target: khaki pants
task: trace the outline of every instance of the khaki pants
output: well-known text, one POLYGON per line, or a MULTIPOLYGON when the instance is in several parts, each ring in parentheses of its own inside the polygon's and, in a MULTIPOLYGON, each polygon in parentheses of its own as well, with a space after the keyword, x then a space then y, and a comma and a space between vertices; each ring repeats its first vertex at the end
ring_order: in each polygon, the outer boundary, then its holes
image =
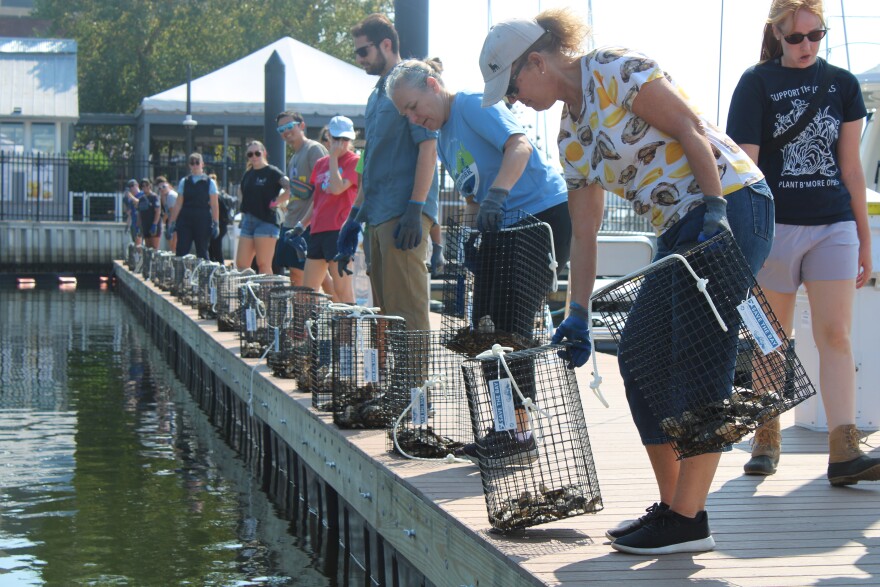
POLYGON ((430 330, 429 314, 430 308, 430 279, 426 261, 431 238, 429 232, 434 222, 423 213, 422 218, 422 238, 418 246, 406 251, 396 248, 394 242, 394 231, 398 223, 397 217, 377 226, 371 226, 369 231, 371 252, 370 275, 374 304, 380 307, 385 315, 404 317, 407 330, 430 330))

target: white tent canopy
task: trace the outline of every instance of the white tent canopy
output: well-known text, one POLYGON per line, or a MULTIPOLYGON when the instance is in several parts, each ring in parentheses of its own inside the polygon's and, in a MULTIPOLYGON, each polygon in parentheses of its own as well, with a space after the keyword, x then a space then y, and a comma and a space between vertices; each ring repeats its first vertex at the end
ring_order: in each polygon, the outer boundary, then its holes
MULTIPOLYGON (((262 115, 265 102, 265 64, 275 50, 285 65, 285 99, 287 107, 303 114, 362 116, 370 93, 378 79, 359 68, 288 37, 285 37, 239 60, 191 82, 191 110, 194 115, 231 114, 262 115)), ((186 83, 178 86, 144 99, 140 109, 145 113, 186 113, 186 83)))

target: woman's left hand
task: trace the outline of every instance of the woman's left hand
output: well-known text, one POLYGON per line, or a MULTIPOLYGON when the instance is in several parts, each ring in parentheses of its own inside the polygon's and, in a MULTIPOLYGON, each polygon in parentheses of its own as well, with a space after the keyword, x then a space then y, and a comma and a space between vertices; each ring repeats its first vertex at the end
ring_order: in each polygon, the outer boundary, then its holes
POLYGON ((872 253, 870 243, 865 244, 861 244, 859 248, 859 272, 856 278, 856 288, 858 289, 864 286, 872 276, 872 253))

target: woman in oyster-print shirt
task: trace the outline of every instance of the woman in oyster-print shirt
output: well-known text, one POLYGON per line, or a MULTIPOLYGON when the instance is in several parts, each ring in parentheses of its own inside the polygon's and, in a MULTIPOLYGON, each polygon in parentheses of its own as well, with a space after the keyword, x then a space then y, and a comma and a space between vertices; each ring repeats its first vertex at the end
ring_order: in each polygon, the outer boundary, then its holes
MULTIPOLYGON (((661 67, 647 56, 624 48, 601 48, 585 55, 579 51, 589 29, 567 10, 549 10, 532 20, 509 20, 491 28, 479 59, 485 83, 484 106, 504 99, 544 111, 560 100, 565 104, 558 141, 560 156, 569 190, 569 205, 574 236, 571 252, 571 312, 556 331, 553 341, 566 344, 566 352, 576 367, 585 364, 590 355, 587 309, 596 274, 597 236, 603 216, 604 194, 608 190, 631 202, 635 212, 649 218, 658 235, 658 259, 723 229, 731 230, 754 273, 759 269, 771 247, 773 233, 773 199, 759 169, 733 142, 704 118, 661 67)), ((716 452, 678 460, 674 447, 650 409, 632 369, 640 357, 630 347, 636 346, 637 333, 624 330, 619 349, 619 362, 633 418, 651 462, 661 497, 642 517, 606 532, 615 549, 626 553, 659 554, 710 550, 715 547, 704 506, 721 454, 716 452)), ((704 377, 688 382, 721 398, 729 396, 736 349, 736 336, 720 336, 712 350, 718 363, 706 366, 704 377)), ((671 342, 683 327, 668 311, 653 314, 667 323, 671 342)), ((670 394, 676 393, 670 380, 670 394)))

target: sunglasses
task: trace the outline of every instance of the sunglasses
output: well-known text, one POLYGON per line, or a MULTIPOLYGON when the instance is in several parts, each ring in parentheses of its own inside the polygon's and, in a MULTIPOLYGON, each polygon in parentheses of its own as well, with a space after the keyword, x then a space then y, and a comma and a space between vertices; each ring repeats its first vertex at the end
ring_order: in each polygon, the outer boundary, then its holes
POLYGON ((246 154, 247 158, 258 157, 262 156, 262 151, 254 151, 252 152, 247 152, 246 154))
POLYGON ((356 55, 362 58, 366 57, 370 46, 375 46, 375 43, 369 42, 368 44, 361 47, 355 49, 354 52, 356 55))
POLYGON ((808 34, 796 33, 785 36, 782 37, 788 44, 795 45, 802 43, 805 38, 812 42, 817 42, 824 38, 827 32, 827 29, 820 29, 809 32, 808 34))
POLYGON ((298 126, 302 121, 292 121, 276 128, 277 132, 281 134, 298 126))
POLYGON ((515 101, 519 92, 516 82, 518 76, 521 72, 528 60, 524 60, 516 67, 510 79, 505 95, 506 100, 510 103, 515 101))
POLYGON ((189 165, 201 165, 202 163, 202 161, 200 160, 192 159, 190 160, 189 161, 189 165))
POLYGON ((330 142, 330 137, 326 135, 323 135, 320 140, 323 142, 330 142))

